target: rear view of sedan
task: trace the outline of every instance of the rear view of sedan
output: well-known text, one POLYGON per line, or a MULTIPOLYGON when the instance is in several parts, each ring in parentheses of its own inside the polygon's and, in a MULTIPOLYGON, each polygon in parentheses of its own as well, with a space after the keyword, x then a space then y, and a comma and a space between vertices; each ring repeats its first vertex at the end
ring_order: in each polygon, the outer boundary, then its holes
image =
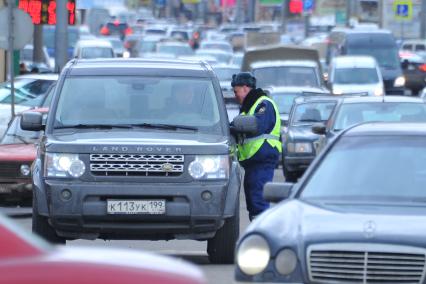
POLYGON ((297 184, 266 184, 264 191, 265 198, 272 202, 280 202, 254 220, 238 242, 235 276, 238 281, 318 284, 341 283, 424 283, 426 268, 426 208, 424 204, 426 197, 424 186, 426 182, 426 173, 424 165, 426 158, 426 124, 371 123, 353 127, 340 133, 315 161, 297 184))
POLYGON ((329 72, 329 81, 328 83, 331 90, 334 95, 342 95, 361 94, 371 96, 384 96, 384 85, 379 65, 373 57, 367 56, 340 56, 334 58, 330 65, 329 72))
POLYGON ((152 254, 125 250, 111 249, 64 247, 54 247, 18 227, 0 214, 0 284, 36 284, 40 283, 47 284, 72 284, 76 283, 83 284, 95 283, 110 284, 132 284, 139 283, 162 284, 201 284, 206 283, 200 269, 186 262, 152 254))

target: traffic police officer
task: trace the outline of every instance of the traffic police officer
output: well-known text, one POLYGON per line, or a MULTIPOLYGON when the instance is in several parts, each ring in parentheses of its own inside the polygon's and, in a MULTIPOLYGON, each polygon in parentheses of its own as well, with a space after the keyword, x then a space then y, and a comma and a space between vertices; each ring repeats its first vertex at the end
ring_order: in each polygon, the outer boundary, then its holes
POLYGON ((263 186, 268 182, 273 180, 274 170, 278 162, 282 146, 280 140, 280 134, 281 122, 278 109, 273 100, 268 97, 262 89, 256 87, 256 79, 248 72, 242 72, 233 75, 231 84, 236 98, 241 106, 240 111, 240 115, 252 115, 256 117, 258 128, 258 132, 250 136, 246 136, 238 142, 238 156, 240 163, 245 170, 244 185, 247 206, 250 221, 269 207, 269 203, 264 200, 263 195, 263 186))

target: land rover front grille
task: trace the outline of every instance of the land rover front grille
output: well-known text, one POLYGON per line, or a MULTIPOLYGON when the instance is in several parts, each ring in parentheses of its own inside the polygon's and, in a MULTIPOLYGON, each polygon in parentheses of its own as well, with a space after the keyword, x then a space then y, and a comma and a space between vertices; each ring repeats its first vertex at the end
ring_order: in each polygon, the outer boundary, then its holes
POLYGON ((184 155, 155 155, 133 154, 90 154, 90 169, 92 174, 104 176, 178 176, 182 174, 184 170, 184 155))
POLYGON ((398 246, 368 245, 364 247, 362 243, 361 244, 347 245, 345 250, 342 246, 337 248, 327 248, 323 245, 320 247, 311 246, 308 255, 308 261, 310 280, 315 283, 361 283, 365 284, 372 283, 414 283, 418 284, 423 282, 425 270, 425 251, 421 249, 409 248, 398 246))

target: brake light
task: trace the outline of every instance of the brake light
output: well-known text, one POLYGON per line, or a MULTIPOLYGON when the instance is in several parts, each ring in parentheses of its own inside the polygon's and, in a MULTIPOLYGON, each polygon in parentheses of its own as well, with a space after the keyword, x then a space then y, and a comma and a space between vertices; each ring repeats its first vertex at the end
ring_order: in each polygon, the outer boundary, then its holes
POLYGON ((110 32, 108 28, 104 26, 104 27, 101 28, 100 33, 102 35, 109 35, 110 33, 110 32))
POLYGON ((125 29, 124 33, 125 35, 129 35, 133 33, 132 29, 129 27, 125 29))
POLYGON ((120 24, 119 20, 116 20, 112 23, 116 26, 118 26, 120 24))
POLYGON ((124 46, 126 49, 130 49, 131 46, 129 42, 127 40, 124 44, 124 46))
POLYGON ((426 64, 423 64, 418 67, 420 71, 425 72, 426 72, 426 64))

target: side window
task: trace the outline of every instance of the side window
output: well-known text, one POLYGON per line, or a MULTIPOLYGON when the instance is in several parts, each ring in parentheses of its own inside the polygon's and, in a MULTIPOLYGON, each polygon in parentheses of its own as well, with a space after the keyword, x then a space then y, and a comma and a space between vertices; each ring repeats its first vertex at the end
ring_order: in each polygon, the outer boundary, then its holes
POLYGON ((415 51, 425 51, 426 49, 424 44, 417 44, 415 47, 415 51))
POLYGON ((404 50, 410 50, 410 52, 413 48, 413 45, 411 44, 404 44, 402 48, 404 50))

